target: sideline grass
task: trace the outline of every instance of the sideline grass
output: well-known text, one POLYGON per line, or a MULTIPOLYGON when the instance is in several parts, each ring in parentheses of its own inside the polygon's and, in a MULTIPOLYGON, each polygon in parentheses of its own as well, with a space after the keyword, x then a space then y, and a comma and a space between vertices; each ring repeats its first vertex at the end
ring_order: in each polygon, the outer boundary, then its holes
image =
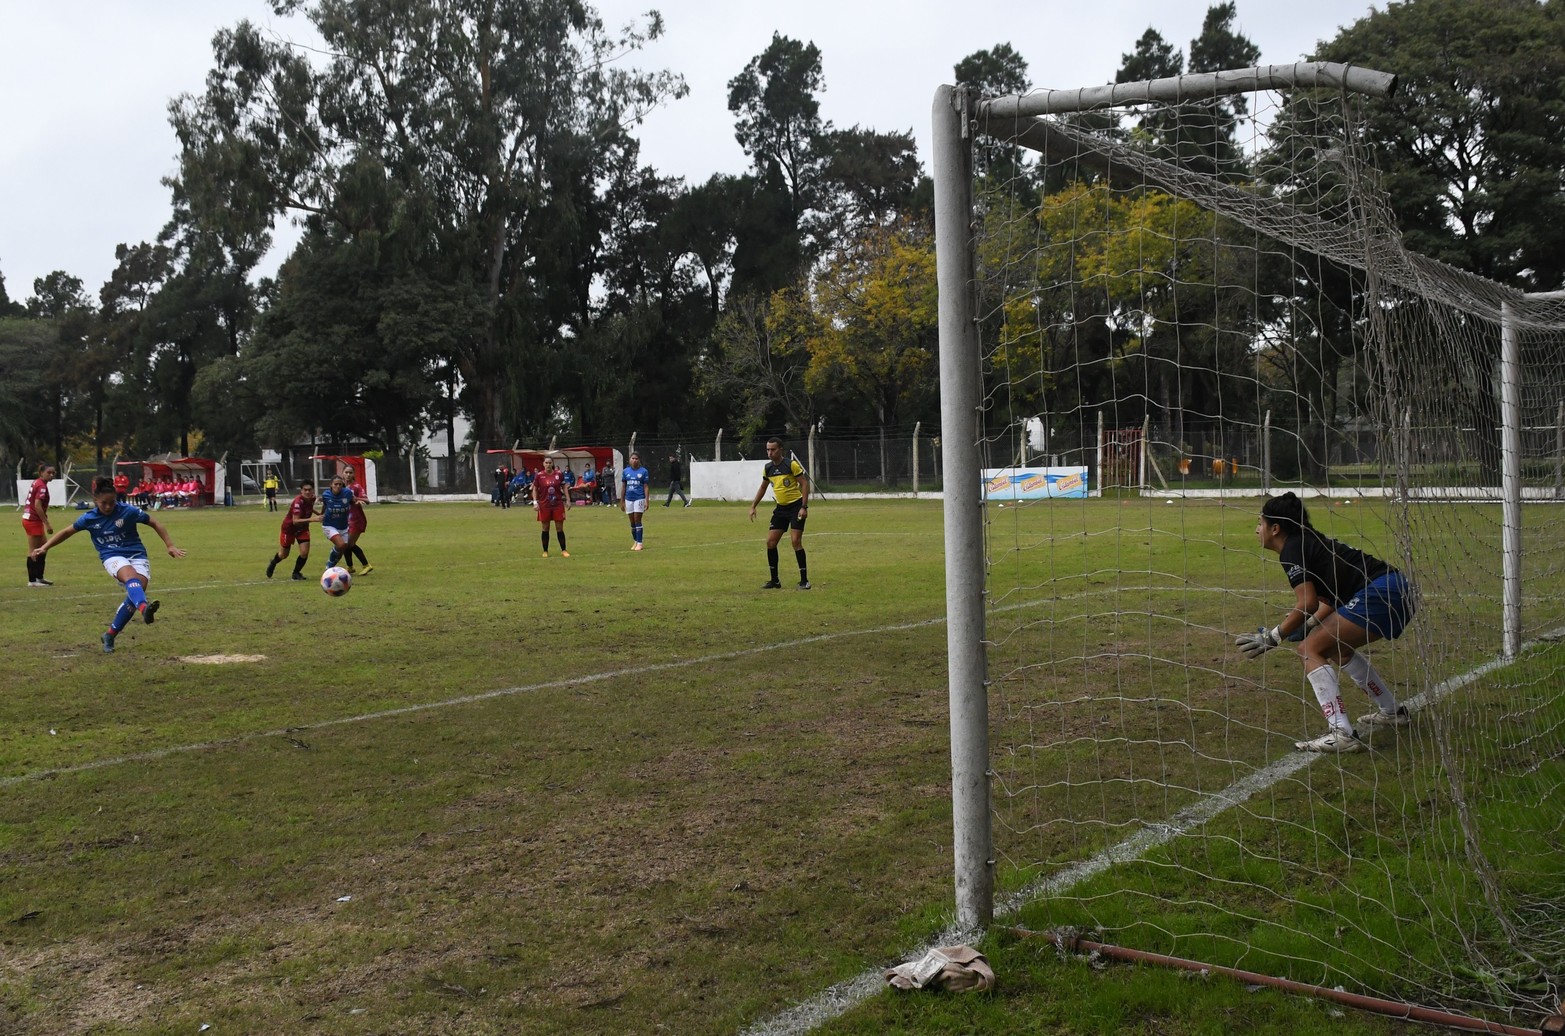
MULTIPOLYGON (((154 558, 152 594, 165 604, 156 626, 129 629, 112 657, 96 641, 119 596, 81 536, 50 558, 51 591, 0 588, 0 648, 9 670, 0 719, 0 1030, 35 1033, 294 1032, 375 1033, 731 1033, 866 967, 895 962, 941 927, 952 899, 940 505, 891 501, 819 505, 807 536, 814 592, 762 592, 764 523, 747 524, 742 505, 651 511, 645 552, 635 554, 618 511, 574 511, 568 524, 572 558, 542 558, 532 513, 468 505, 378 506, 364 544, 377 568, 336 601, 310 583, 263 579, 278 519, 255 508, 169 514, 165 520, 189 559, 154 558), (259 662, 208 667, 181 658, 215 653, 266 656, 259 662)), ((1135 983, 997 944, 1005 987, 995 999, 876 999, 839 1031, 947 1032, 970 1031, 1217 1031, 1296 1024, 1298 1003, 1284 998, 1176 995, 1166 979, 1135 983)), ((1218 508, 1193 512, 1202 536, 1242 546, 1250 529, 1218 508)), ((1333 1032, 1385 1032, 1381 1021, 1333 1018, 1333 1032)))

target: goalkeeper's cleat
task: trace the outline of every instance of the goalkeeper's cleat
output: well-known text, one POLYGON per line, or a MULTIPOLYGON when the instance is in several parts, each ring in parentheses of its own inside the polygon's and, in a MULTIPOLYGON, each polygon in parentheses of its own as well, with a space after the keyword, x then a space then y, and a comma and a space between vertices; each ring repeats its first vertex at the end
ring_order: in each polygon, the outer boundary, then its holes
POLYGON ((104 653, 113 653, 115 649, 115 634, 111 631, 107 631, 101 636, 102 649, 104 653))
POLYGON ((772 579, 761 585, 763 589, 780 589, 782 584, 776 579, 772 579))
POLYGON ((142 610, 142 616, 144 623, 149 625, 153 623, 157 612, 160 606, 160 602, 156 600, 148 602, 142 610))
POLYGON ((1358 724, 1372 727, 1404 727, 1409 725, 1411 721, 1407 706, 1400 706, 1393 712, 1376 711, 1359 717, 1358 724))
POLYGON ((1344 733, 1337 731, 1332 731, 1315 739, 1296 742, 1295 747, 1300 751, 1327 754, 1343 754, 1363 751, 1367 748, 1355 733, 1344 733))

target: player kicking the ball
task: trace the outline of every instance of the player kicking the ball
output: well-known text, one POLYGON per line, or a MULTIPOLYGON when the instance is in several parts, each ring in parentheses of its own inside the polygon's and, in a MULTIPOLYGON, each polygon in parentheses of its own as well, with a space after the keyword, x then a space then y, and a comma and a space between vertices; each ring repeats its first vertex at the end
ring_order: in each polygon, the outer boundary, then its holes
POLYGON ((31 551, 32 556, 41 558, 48 550, 81 531, 88 532, 106 571, 124 585, 127 594, 100 640, 105 654, 115 651, 115 639, 135 614, 140 613, 145 623, 152 624, 160 602, 147 600, 146 590, 150 585, 150 564, 147 552, 136 528, 139 523, 150 526, 164 542, 170 557, 185 557, 187 552, 175 546, 166 528, 154 517, 139 507, 119 502, 112 479, 100 476, 94 479, 92 492, 96 506, 78 517, 74 523, 31 551))

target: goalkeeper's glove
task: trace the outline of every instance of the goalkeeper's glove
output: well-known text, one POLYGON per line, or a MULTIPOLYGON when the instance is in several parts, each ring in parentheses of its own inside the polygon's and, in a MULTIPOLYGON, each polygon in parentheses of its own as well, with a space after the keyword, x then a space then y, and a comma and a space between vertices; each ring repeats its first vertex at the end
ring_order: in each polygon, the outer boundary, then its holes
POLYGON ((1281 639, 1278 628, 1267 629, 1263 627, 1252 633, 1241 634, 1236 639, 1236 644, 1241 652, 1246 657, 1252 659, 1259 658, 1267 652, 1279 646, 1281 639))
POLYGON ((1274 627, 1269 630, 1263 627, 1252 633, 1243 634, 1236 638, 1236 644, 1246 657, 1253 659, 1280 645, 1283 640, 1291 642, 1301 642, 1312 631, 1322 623, 1314 614, 1307 616, 1304 624, 1287 636, 1281 635, 1280 627, 1274 627))
POLYGON ((1322 624, 1320 619, 1313 614, 1309 614, 1303 624, 1291 634, 1282 639, 1295 643, 1301 642, 1316 628, 1322 624))

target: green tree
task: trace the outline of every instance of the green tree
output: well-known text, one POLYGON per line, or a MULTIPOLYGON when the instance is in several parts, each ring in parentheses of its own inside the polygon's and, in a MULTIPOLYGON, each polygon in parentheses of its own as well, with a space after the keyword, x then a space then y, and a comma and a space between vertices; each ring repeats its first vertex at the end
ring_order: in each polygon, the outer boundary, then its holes
POLYGON ((1369 108, 1363 134, 1383 173, 1383 181, 1409 248, 1489 278, 1530 290, 1553 290, 1565 285, 1565 237, 1556 232, 1565 222, 1565 192, 1561 191, 1560 170, 1565 167, 1565 10, 1557 0, 1410 0, 1373 11, 1318 48, 1316 59, 1351 62, 1398 73, 1397 96, 1369 108))
POLYGON ((378 220, 419 227, 403 260, 425 279, 475 303, 482 334, 462 342, 455 358, 479 438, 487 439, 554 406, 559 378, 590 311, 597 239, 603 220, 595 190, 616 154, 632 144, 627 131, 647 110, 685 91, 679 77, 620 67, 617 59, 661 34, 661 18, 652 12, 644 28, 610 37, 593 8, 577 0, 463 0, 438 6, 407 0, 275 0, 278 12, 303 14, 319 30, 331 58, 319 63, 244 22, 214 39, 215 64, 204 95, 177 101, 173 117, 183 145, 180 183, 196 216, 205 226, 241 222, 254 234, 286 211, 303 216, 313 231, 351 237, 388 228, 378 220), (384 176, 397 206, 390 213, 355 203, 353 185, 366 175, 384 176))
POLYGON ((911 133, 884 133, 856 126, 851 129, 830 133, 824 141, 828 157, 822 175, 822 207, 826 241, 843 245, 866 230, 889 223, 900 216, 912 216, 922 176, 916 143, 911 133))
POLYGON ((793 296, 802 311, 793 319, 805 339, 809 355, 804 384, 818 395, 829 393, 860 403, 880 432, 881 472, 887 472, 886 430, 902 422, 907 413, 933 397, 938 349, 938 305, 933 238, 927 227, 906 221, 875 228, 832 256, 813 280, 809 292, 793 296))
MULTIPOLYGON (((1241 93, 1151 109, 1137 119, 1140 130, 1155 153, 1168 157, 1191 169, 1205 173, 1237 174, 1243 171, 1243 156, 1233 142, 1237 127, 1248 112, 1247 102, 1241 93)), ((1132 52, 1123 55, 1114 81, 1123 83, 1165 78, 1184 74, 1252 67, 1259 58, 1259 47, 1232 27, 1238 11, 1234 1, 1208 7, 1200 35, 1190 42, 1188 66, 1183 52, 1173 47, 1155 28, 1147 28, 1132 52)))
POLYGON ((795 231, 804 229, 806 213, 814 207, 825 158, 822 138, 832 127, 820 119, 818 94, 826 89, 818 47, 774 33, 771 43, 763 53, 752 59, 741 73, 729 82, 728 110, 736 115, 735 138, 752 161, 755 174, 764 182, 779 181, 787 200, 787 214, 795 231))

